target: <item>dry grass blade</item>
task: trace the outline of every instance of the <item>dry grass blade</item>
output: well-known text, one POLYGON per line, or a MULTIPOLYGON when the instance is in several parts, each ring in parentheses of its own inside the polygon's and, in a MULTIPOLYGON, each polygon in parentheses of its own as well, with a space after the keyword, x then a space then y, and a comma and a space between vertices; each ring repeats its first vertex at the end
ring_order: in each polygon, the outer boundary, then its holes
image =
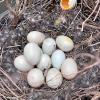
POLYGON ((5 0, 6 6, 10 12, 9 16, 10 14, 11 24, 10 26, 13 28, 15 28, 17 26, 18 22, 20 19, 22 15, 25 10, 25 8, 28 2, 30 2, 30 0, 16 0, 15 3, 15 4, 12 8, 11 0, 5 0), (13 17, 12 18, 12 16, 13 16, 13 17))
POLYGON ((11 6, 11 0, 5 0, 5 2, 6 6, 11 13, 15 15, 16 13, 12 7, 11 6))
POLYGON ((15 94, 17 93, 15 93, 8 87, 4 81, 0 78, 0 79, 6 88, 16 97, 17 100, 18 98, 19 97, 15 94))
POLYGON ((95 16, 93 21, 95 21, 98 16, 100 11, 100 6, 97 12, 96 16, 95 16))
POLYGON ((82 54, 78 54, 75 58, 75 59, 80 56, 82 57, 86 57, 84 56, 89 57, 92 59, 93 59, 97 60, 92 64, 87 66, 86 65, 84 69, 78 72, 78 74, 82 73, 87 70, 91 68, 100 64, 100 58, 96 57, 95 56, 88 53, 80 53, 82 54))
POLYGON ((84 29, 85 24, 94 13, 96 10, 100 2, 100 0, 97 0, 96 5, 93 10, 92 12, 85 20, 82 24, 82 26, 81 31, 85 30, 84 29))
POLYGON ((19 10, 19 15, 18 13, 19 17, 25 10, 26 4, 27 4, 27 0, 24 0, 23 6, 21 10, 19 10))
POLYGON ((23 91, 14 83, 14 82, 6 72, 0 67, 0 72, 4 74, 3 75, 7 77, 17 89, 21 92, 23 91))

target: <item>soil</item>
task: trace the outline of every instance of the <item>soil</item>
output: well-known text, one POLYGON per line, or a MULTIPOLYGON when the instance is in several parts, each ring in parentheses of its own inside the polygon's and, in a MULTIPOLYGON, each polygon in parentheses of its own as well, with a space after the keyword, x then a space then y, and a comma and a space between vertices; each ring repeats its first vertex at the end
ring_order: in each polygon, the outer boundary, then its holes
MULTIPOLYGON (((97 60, 98 59, 100 60, 100 29, 88 26, 89 25, 85 26, 83 31, 81 31, 82 23, 89 15, 92 11, 95 5, 92 5, 95 0, 94 1, 90 0, 93 3, 89 3, 89 7, 91 7, 91 11, 84 2, 80 1, 79 1, 77 6, 74 8, 70 10, 66 11, 62 11, 62 10, 59 5, 59 0, 54 0, 52 3, 52 0, 48 1, 49 0, 34 0, 33 4, 24 11, 22 16, 17 26, 12 30, 10 24, 11 26, 9 15, 9 13, 2 18, 1 17, 0 24, 0 62, 1 60, 0 67, 0 100, 90 100, 94 97, 98 98, 93 100, 100 100, 100 63, 96 63, 98 64, 93 65, 97 60), (45 37, 51 37, 56 38, 57 36, 62 34, 68 36, 73 39, 75 46, 75 47, 71 52, 67 53, 66 52, 66 57, 72 57, 77 60, 76 61, 78 65, 78 68, 80 72, 73 80, 69 81, 64 79, 63 84, 57 89, 52 89, 50 88, 45 84, 41 87, 37 89, 31 88, 28 84, 26 80, 26 77, 27 73, 24 73, 20 72, 14 67, 13 62, 15 57, 21 54, 23 54, 23 49, 27 42, 26 36, 30 31, 34 31, 36 30, 42 32, 47 36, 45 37), (12 81, 7 77, 9 76, 12 80, 12 81), (22 92, 17 88, 21 88, 22 92), (18 87, 13 84, 16 83, 18 87), (17 95, 19 98, 17 99, 17 95)), ((95 14, 90 18, 90 19, 88 23, 90 25, 92 24, 97 26, 100 27, 100 13, 94 22, 93 21, 95 14)))

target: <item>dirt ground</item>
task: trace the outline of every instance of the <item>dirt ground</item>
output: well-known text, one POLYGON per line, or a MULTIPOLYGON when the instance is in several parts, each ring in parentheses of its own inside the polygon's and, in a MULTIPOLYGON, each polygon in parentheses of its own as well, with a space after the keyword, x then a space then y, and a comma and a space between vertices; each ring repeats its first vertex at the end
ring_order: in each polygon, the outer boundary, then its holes
POLYGON ((20 20, 19 19, 18 23, 14 29, 11 29, 11 21, 9 17, 9 13, 0 19, 0 100, 100 100, 100 13, 98 9, 100 9, 100 1, 96 8, 95 12, 94 9, 96 6, 96 0, 79 0, 77 6, 71 10, 65 11, 62 10, 59 4, 60 0, 33 0, 33 4, 26 9, 23 13, 20 20), (26 37, 28 33, 28 32, 36 30, 44 33, 47 37, 51 37, 56 38, 58 35, 63 34, 72 38, 75 44, 74 48, 71 52, 67 53, 66 52, 66 57, 73 57, 76 61, 78 65, 79 73, 73 80, 69 81, 64 79, 63 84, 57 89, 52 89, 50 88, 45 84, 41 87, 37 89, 31 88, 28 84, 26 80, 26 77, 27 73, 24 73, 20 72, 16 69, 15 68, 13 64, 14 58, 20 54, 23 54, 23 49, 25 45, 27 42, 26 37), (83 24, 83 23, 89 16, 93 12, 94 12, 87 21, 84 25, 83 24), (83 30, 82 29, 82 24, 83 26, 83 30))

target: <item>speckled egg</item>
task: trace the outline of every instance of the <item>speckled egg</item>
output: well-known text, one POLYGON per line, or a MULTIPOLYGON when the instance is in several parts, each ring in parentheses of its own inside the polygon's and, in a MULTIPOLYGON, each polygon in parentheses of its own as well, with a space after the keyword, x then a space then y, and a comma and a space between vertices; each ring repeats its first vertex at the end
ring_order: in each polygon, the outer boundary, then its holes
POLYGON ((44 40, 43 43, 42 48, 43 52, 49 55, 50 55, 55 51, 56 47, 56 43, 54 39, 52 38, 48 38, 44 40))

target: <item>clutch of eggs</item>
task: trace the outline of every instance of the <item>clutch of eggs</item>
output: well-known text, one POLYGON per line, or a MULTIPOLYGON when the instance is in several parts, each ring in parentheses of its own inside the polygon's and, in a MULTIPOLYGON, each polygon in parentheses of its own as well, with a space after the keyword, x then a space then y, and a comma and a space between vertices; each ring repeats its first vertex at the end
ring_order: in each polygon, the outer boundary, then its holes
POLYGON ((77 74, 78 72, 77 65, 74 59, 70 58, 67 58, 67 60, 64 52, 68 52, 72 50, 74 48, 74 44, 71 38, 70 38, 66 36, 61 35, 57 36, 56 40, 52 38, 46 38, 44 34, 40 32, 36 31, 32 31, 27 35, 27 39, 29 43, 28 42, 24 48, 24 55, 21 55, 15 58, 14 63, 15 67, 20 71, 25 72, 29 71, 27 75, 27 80, 30 86, 36 88, 40 87, 41 86, 45 83, 44 70, 47 70, 46 79, 46 84, 50 87, 55 89, 56 88, 60 87, 61 83, 62 85, 63 77, 68 80, 70 80, 74 78, 77 74), (58 49, 56 51, 56 48, 60 48, 58 49), (33 68, 36 67, 38 68, 33 68), (54 68, 49 68, 52 67, 54 68), (60 71, 61 69, 61 73, 60 71))

